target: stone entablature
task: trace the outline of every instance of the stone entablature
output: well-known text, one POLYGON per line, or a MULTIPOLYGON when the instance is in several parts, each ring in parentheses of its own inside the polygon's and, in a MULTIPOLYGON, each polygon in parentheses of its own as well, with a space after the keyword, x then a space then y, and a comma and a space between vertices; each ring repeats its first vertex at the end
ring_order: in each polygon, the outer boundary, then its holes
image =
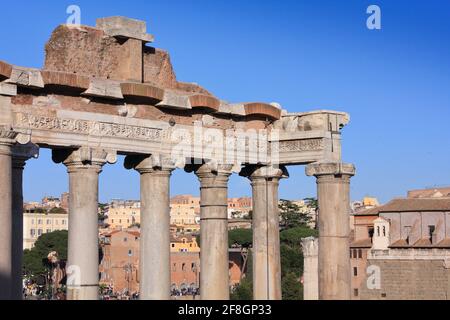
POLYGON ((301 113, 289 114, 276 103, 229 103, 216 97, 200 86, 177 81, 168 53, 143 45, 150 40, 144 31, 145 23, 121 17, 99 19, 96 27, 62 25, 55 30, 46 46, 46 60, 43 70, 11 65, 0 60, 0 95, 11 97, 9 101, 2 102, 1 110, 5 112, 0 119, 0 124, 11 125, 14 129, 31 131, 32 142, 42 147, 99 147, 109 149, 113 148, 120 154, 171 154, 175 145, 185 144, 183 154, 186 158, 215 159, 214 153, 223 153, 233 149, 234 160, 222 161, 238 166, 243 163, 257 163, 304 164, 320 161, 341 161, 340 129, 348 123, 350 117, 345 113, 325 110, 301 113), (197 144, 216 148, 218 142, 211 139, 219 135, 222 142, 223 150, 207 150, 208 155, 198 153, 197 144), (228 142, 228 138, 248 134, 255 136, 258 142, 244 141, 244 147, 238 147, 239 141, 228 142), (195 141, 183 141, 172 133, 182 130, 195 141), (213 130, 213 134, 201 133, 206 137, 192 138, 200 125, 204 130, 213 130), (134 65, 136 60, 143 60, 140 69, 134 65))

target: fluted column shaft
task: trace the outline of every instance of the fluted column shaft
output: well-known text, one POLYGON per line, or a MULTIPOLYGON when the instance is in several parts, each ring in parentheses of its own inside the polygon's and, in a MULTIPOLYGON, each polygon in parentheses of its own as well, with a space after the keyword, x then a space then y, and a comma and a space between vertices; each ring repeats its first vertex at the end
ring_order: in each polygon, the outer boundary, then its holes
POLYGON ((141 195, 141 217, 140 256, 139 265, 140 275, 140 300, 170 300, 170 294, 171 277, 170 258, 170 177, 174 168, 171 164, 158 162, 153 155, 149 157, 128 157, 126 161, 126 167, 135 169, 140 173, 141 195), (127 163, 133 163, 130 167, 127 163))
POLYGON ((195 171, 200 181, 200 185, 201 242, 200 288, 202 300, 229 300, 229 265, 228 242, 228 215, 227 211, 228 201, 228 181, 231 174, 231 166, 220 166, 216 169, 212 168, 208 165, 202 165, 195 171))
POLYGON ((350 228, 349 223, 350 201, 350 178, 354 175, 355 171, 354 166, 350 164, 334 163, 318 163, 307 166, 307 175, 312 176, 316 176, 318 189, 317 191, 319 212, 319 251, 318 255, 319 275, 319 299, 324 300, 349 300, 351 297, 351 270, 349 250, 349 242, 350 228))

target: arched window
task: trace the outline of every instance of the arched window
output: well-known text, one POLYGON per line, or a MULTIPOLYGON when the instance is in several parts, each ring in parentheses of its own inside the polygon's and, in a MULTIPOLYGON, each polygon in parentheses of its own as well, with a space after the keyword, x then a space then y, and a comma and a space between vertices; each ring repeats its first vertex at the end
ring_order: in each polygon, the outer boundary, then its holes
POLYGON ((386 226, 383 226, 383 236, 386 236, 386 226))
POLYGON ((377 226, 377 236, 380 236, 380 228, 381 227, 377 226))

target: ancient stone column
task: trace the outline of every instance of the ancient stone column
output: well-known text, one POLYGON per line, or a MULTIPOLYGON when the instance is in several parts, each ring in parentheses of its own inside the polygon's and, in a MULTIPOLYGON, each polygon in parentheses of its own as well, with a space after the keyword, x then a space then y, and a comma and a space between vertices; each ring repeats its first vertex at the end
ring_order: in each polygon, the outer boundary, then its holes
POLYGON ((304 300, 319 300, 318 268, 318 250, 319 246, 318 239, 313 237, 310 237, 302 239, 302 249, 304 260, 303 285, 303 294, 304 300))
POLYGON ((202 300, 229 300, 229 265, 228 242, 228 183, 232 168, 232 165, 213 165, 205 164, 199 166, 194 169, 196 174, 199 179, 201 196, 200 204, 201 222, 201 245, 200 278, 200 294, 202 300))
POLYGON ((279 232, 279 227, 278 188, 280 179, 288 176, 287 170, 283 166, 282 168, 267 166, 263 167, 246 167, 241 174, 248 177, 251 180, 253 199, 253 295, 255 300, 281 300, 282 296, 281 287, 280 237, 279 232))
POLYGON ((17 300, 21 300, 23 296, 22 271, 23 267, 22 263, 23 257, 23 171, 27 160, 31 158, 37 158, 39 154, 39 147, 30 143, 26 145, 15 145, 12 149, 13 156, 12 161, 12 227, 13 231, 12 240, 12 299, 17 300))
POLYGON ((68 257, 66 268, 67 276, 67 300, 97 300, 99 292, 98 284, 99 276, 98 209, 98 178, 104 164, 116 162, 116 154, 105 150, 83 147, 75 151, 53 150, 53 158, 56 163, 62 162, 66 165, 69 175, 69 224, 68 257))
POLYGON ((349 300, 351 297, 351 271, 349 249, 349 239, 350 229, 349 224, 350 202, 350 179, 355 173, 355 168, 352 164, 334 163, 314 163, 307 166, 306 173, 309 176, 315 176, 317 180, 318 192, 317 190, 319 213, 318 211, 319 223, 319 299, 324 300, 349 300))
POLYGON ((17 133, 7 126, 0 126, 0 300, 8 300, 12 299, 12 290, 13 266, 12 250, 13 228, 12 199, 12 145, 14 144, 17 133))
POLYGON ((140 222, 141 226, 140 245, 140 277, 139 281, 140 287, 140 300, 170 300, 170 294, 171 277, 170 258, 170 177, 174 167, 170 161, 157 156, 130 156, 126 158, 125 167, 128 169, 134 168, 140 173, 141 187, 141 218, 140 222))

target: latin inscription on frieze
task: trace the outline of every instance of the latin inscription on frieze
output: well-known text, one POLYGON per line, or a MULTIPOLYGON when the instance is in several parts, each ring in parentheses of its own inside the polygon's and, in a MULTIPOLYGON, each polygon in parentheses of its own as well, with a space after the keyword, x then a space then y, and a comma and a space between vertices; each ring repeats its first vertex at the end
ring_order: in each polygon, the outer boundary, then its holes
POLYGON ((279 151, 282 152, 303 151, 312 151, 323 150, 324 148, 323 139, 309 139, 305 140, 299 140, 285 141, 281 141, 279 144, 279 151))
POLYGON ((98 136, 103 136, 125 138, 129 138, 143 140, 159 141, 164 138, 164 132, 162 129, 111 123, 84 120, 56 118, 52 117, 37 115, 39 116, 23 113, 16 113, 16 126, 39 130, 44 130, 64 132, 74 133, 98 136))

